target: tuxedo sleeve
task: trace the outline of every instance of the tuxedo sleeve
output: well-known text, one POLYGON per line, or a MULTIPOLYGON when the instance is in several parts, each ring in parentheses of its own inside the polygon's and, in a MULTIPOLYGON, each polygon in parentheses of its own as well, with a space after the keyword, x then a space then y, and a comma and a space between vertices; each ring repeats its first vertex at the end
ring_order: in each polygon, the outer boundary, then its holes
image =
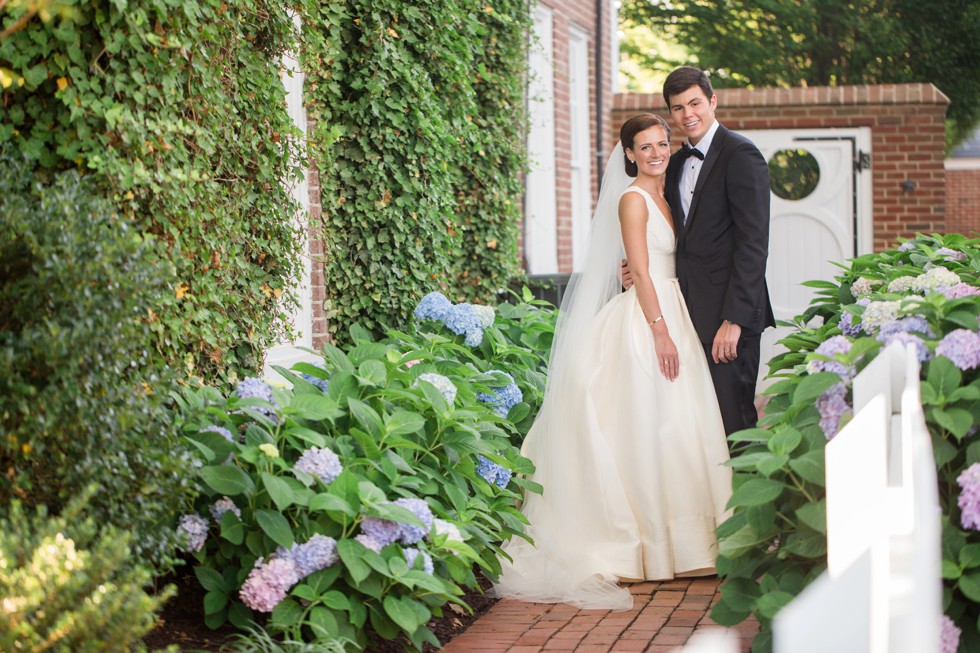
POLYGON ((757 147, 748 140, 739 139, 729 164, 726 184, 734 232, 734 245, 732 273, 724 300, 721 317, 744 327, 757 328, 767 307, 762 304, 768 301, 765 280, 770 224, 770 182, 768 165, 757 147))

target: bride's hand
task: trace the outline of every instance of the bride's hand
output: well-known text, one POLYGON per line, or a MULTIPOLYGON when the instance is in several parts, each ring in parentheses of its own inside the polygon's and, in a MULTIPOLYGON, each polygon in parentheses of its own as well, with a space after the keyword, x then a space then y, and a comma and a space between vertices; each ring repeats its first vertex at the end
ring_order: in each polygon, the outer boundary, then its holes
POLYGON ((665 378, 669 381, 673 381, 677 378, 679 371, 679 362, 678 353, 675 345, 667 332, 660 334, 656 333, 654 337, 659 369, 665 378))

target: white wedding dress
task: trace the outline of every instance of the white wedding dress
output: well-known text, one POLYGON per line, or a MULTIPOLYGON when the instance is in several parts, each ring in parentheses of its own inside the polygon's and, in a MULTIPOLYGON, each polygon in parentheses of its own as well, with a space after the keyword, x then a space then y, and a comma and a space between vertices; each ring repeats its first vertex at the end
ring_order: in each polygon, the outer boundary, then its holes
POLYGON ((704 353, 691 321, 674 272, 675 234, 650 195, 633 186, 625 191, 643 194, 649 214, 646 230, 649 269, 669 333, 679 352, 679 377, 671 383, 659 371, 652 333, 633 289, 608 300, 588 326, 587 344, 568 357, 559 396, 549 387, 543 406, 524 443, 522 453, 537 465, 532 480, 544 486, 544 494, 527 493, 522 507, 534 545, 514 536, 503 548, 513 561, 502 560, 504 569, 494 589, 497 596, 537 602, 565 602, 582 608, 629 609, 633 599, 617 581, 670 579, 680 575, 713 574, 716 555, 715 527, 727 517, 726 505, 731 493, 731 470, 722 464, 729 459, 722 421, 704 353))

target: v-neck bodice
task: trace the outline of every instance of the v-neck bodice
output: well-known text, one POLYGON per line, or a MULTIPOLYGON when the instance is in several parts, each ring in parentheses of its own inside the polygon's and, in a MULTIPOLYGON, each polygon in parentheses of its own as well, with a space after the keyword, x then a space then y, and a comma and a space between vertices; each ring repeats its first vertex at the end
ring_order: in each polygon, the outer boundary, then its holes
POLYGON ((647 249, 649 262, 648 267, 651 278, 672 278, 676 277, 674 252, 676 247, 676 240, 674 232, 670 225, 670 217, 663 214, 651 195, 641 187, 631 186, 624 190, 624 194, 630 192, 639 193, 644 199, 648 212, 648 218, 646 228, 647 249))

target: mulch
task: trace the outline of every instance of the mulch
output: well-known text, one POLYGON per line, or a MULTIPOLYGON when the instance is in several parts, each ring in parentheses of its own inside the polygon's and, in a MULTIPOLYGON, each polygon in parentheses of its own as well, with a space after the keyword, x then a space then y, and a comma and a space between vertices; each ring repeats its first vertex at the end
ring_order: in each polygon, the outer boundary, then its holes
MULTIPOLYGON (((160 613, 160 625, 143 638, 148 650, 153 651, 175 644, 183 651, 197 651, 218 653, 224 645, 233 643, 237 629, 227 625, 213 631, 204 624, 203 599, 205 592, 190 569, 183 568, 165 580, 164 584, 173 583, 178 593, 167 602, 160 613)), ((453 604, 443 606, 443 616, 431 619, 428 626, 443 646, 461 633, 473 622, 488 611, 497 600, 486 595, 491 583, 478 573, 481 591, 468 590, 462 600, 474 610, 472 614, 453 604)), ((404 653, 406 647, 401 641, 371 640, 365 653, 404 653)), ((426 646, 426 652, 437 651, 434 647, 426 646)))

